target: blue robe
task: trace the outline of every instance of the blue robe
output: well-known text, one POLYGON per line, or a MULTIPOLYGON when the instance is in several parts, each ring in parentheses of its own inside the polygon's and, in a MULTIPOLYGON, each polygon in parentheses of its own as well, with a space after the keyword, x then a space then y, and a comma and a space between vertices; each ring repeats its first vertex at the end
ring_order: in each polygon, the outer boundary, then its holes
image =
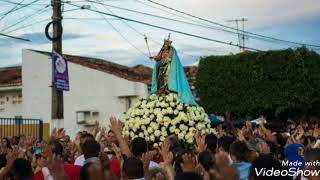
MULTIPOLYGON (((193 105, 197 105, 192 94, 191 90, 182 65, 178 56, 177 51, 173 48, 174 50, 171 63, 170 64, 169 70, 168 85, 168 89, 171 91, 177 92, 179 98, 182 103, 193 105)), ((153 71, 152 82, 151 93, 153 94, 157 93, 158 87, 158 81, 159 67, 163 64, 159 61, 157 61, 154 67, 153 71)))

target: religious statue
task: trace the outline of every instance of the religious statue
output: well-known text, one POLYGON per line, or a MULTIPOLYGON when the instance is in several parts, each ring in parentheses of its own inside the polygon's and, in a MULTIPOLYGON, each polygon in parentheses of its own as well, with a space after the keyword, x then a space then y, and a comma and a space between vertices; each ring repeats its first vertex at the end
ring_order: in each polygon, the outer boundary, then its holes
POLYGON ((168 39, 165 39, 162 47, 158 55, 149 58, 156 61, 153 72, 152 82, 151 93, 156 93, 162 95, 166 95, 172 92, 178 93, 179 98, 183 103, 188 104, 197 105, 194 99, 187 79, 182 65, 178 56, 177 52, 173 46, 172 47, 172 42, 169 35, 168 39))

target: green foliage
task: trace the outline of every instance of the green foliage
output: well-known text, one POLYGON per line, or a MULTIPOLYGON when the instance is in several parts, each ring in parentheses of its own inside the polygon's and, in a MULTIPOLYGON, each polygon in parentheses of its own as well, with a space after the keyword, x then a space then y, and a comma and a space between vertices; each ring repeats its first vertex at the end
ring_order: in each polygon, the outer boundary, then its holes
POLYGON ((241 117, 249 116, 255 117, 260 114, 264 114, 276 117, 309 113, 319 107, 320 101, 320 55, 305 48, 300 48, 295 50, 290 49, 278 51, 258 52, 246 52, 234 55, 220 56, 213 56, 202 58, 200 62, 196 83, 196 90, 197 94, 200 99, 200 104, 205 108, 208 113, 221 114, 227 111, 232 112, 241 117))

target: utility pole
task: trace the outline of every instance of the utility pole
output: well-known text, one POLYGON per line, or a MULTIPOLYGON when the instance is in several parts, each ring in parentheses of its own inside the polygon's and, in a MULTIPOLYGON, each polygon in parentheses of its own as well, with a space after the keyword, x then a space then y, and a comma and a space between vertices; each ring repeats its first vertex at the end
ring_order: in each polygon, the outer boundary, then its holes
POLYGON ((241 19, 228 20, 227 22, 234 22, 236 23, 236 27, 238 36, 238 40, 240 51, 240 52, 244 52, 245 50, 245 42, 246 38, 244 32, 244 23, 249 20, 245 18, 241 18, 241 19), (239 27, 239 22, 243 23, 242 24, 242 30, 240 34, 239 27))
MULTIPOLYGON (((53 40, 52 41, 52 50, 61 55, 62 55, 62 21, 61 4, 61 0, 52 0, 51 3, 52 3, 53 11, 52 21, 53 33, 52 37, 57 39, 53 40)), ((54 65, 52 60, 52 119, 63 119, 64 115, 63 108, 63 91, 60 91, 56 89, 54 82, 54 65)))

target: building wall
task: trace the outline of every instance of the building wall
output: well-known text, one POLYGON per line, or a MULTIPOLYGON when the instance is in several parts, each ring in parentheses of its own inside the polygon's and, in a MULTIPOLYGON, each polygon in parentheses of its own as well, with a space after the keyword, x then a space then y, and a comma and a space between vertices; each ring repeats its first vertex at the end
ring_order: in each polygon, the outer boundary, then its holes
POLYGON ((57 127, 63 127, 66 129, 67 133, 73 136, 81 129, 87 128, 86 126, 81 124, 77 124, 76 111, 98 111, 100 124, 107 126, 110 116, 124 117, 123 113, 126 109, 126 104, 123 100, 124 97, 132 97, 133 101, 137 99, 136 97, 144 97, 148 95, 147 86, 142 83, 134 82, 109 74, 69 62, 69 72, 70 92, 64 92, 64 119, 51 121, 51 91, 50 84, 52 75, 51 62, 51 57, 35 52, 27 50, 23 50, 23 67, 22 71, 23 83, 23 117, 30 118, 40 118, 51 124, 50 128, 57 127))
POLYGON ((4 87, 0 87, 0 118, 15 118, 21 116, 22 116, 22 97, 21 87, 12 87, 8 88, 4 87))

